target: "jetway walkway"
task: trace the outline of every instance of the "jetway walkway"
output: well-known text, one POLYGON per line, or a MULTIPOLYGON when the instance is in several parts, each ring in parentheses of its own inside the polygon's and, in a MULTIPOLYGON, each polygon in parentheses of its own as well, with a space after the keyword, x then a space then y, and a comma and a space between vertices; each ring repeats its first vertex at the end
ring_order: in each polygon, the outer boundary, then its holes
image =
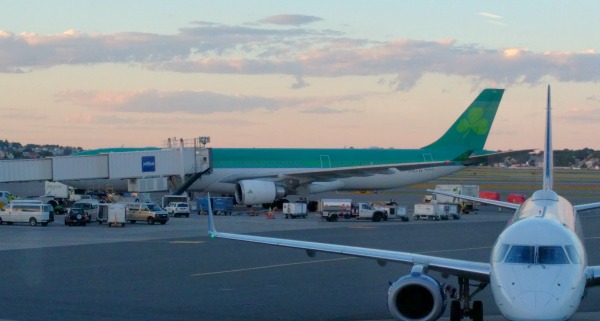
POLYGON ((127 182, 125 190, 118 190, 122 192, 146 192, 174 190, 184 192, 192 183, 203 175, 209 173, 212 166, 211 155, 213 150, 193 143, 193 147, 185 147, 183 142, 178 146, 168 146, 171 148, 107 149, 86 152, 82 155, 19 160, 0 160, 0 183, 40 181, 58 181, 73 186, 90 186, 99 182, 114 182, 127 182), (176 186, 173 186, 173 182, 182 182, 176 186))

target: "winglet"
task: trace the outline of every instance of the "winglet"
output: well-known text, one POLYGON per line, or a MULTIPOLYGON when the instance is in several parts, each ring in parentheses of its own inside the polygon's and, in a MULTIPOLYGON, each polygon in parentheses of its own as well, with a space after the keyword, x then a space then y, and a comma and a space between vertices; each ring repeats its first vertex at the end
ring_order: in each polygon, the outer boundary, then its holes
POLYGON ((210 197, 210 193, 207 193, 207 200, 208 224, 208 233, 211 237, 215 237, 218 232, 217 231, 214 224, 214 219, 212 210, 212 206, 210 197))
POLYGON ((553 159, 552 138, 551 115, 551 104, 550 85, 548 85, 547 96, 547 113, 545 139, 544 161, 543 184, 543 190, 553 190, 553 159))

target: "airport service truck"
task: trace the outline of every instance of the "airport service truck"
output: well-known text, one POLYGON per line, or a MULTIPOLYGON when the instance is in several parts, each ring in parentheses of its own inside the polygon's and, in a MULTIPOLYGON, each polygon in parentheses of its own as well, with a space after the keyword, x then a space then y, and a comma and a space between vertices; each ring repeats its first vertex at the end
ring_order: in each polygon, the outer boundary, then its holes
POLYGON ((399 219, 404 222, 409 221, 409 217, 407 214, 407 210, 406 206, 399 205, 395 202, 383 202, 379 203, 372 203, 373 208, 378 209, 384 211, 387 215, 387 219, 399 219))
POLYGON ((382 220, 387 220, 388 216, 384 210, 373 207, 366 203, 352 203, 352 199, 322 199, 319 203, 319 210, 318 210, 323 218, 330 222, 335 222, 340 218, 351 219, 349 218, 364 219, 370 219, 375 222, 378 222, 382 220))
MULTIPOLYGON (((439 194, 434 194, 431 199, 431 203, 434 203, 448 205, 456 205, 461 213, 467 214, 476 210, 474 201, 471 201, 453 197, 439 194)), ((446 184, 442 184, 440 185, 436 185, 435 190, 439 191, 446 192, 468 196, 479 197, 479 185, 468 185, 446 184)))
POLYGON ((296 203, 283 203, 283 207, 282 211, 285 216, 286 219, 299 217, 306 218, 307 216, 307 203, 298 202, 296 203))
POLYGON ((458 211, 458 206, 455 204, 446 204, 424 203, 419 203, 414 205, 413 220, 448 220, 450 216, 456 219, 460 219, 460 214, 458 211))

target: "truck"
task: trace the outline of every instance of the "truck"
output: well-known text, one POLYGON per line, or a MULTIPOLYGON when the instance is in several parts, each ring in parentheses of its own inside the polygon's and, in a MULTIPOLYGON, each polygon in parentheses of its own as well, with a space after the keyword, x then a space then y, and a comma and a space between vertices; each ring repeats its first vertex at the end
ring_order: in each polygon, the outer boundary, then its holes
POLYGON ((170 203, 175 202, 182 202, 189 203, 189 198, 186 193, 181 195, 163 195, 162 198, 161 203, 161 207, 163 208, 167 207, 170 203))
POLYGON ((395 202, 391 201, 392 202, 374 203, 373 206, 374 208, 382 210, 387 214, 387 219, 399 219, 404 222, 409 221, 409 218, 407 214, 407 210, 406 206, 399 205, 395 202))
POLYGON ((119 203, 99 203, 99 209, 97 219, 99 224, 108 223, 108 227, 110 227, 118 225, 125 228, 126 220, 126 208, 125 204, 119 203))
MULTIPOLYGON (((448 205, 457 205, 460 213, 467 214, 476 210, 475 204, 476 202, 458 198, 439 194, 434 194, 431 199, 431 203, 434 203, 448 205)), ((469 185, 447 184, 439 184, 441 185, 436 185, 435 190, 445 192, 475 197, 479 197, 479 185, 469 185)))
MULTIPOLYGON (((233 197, 210 197, 212 210, 215 215, 231 215, 233 211, 234 199, 233 197)), ((199 214, 207 214, 208 208, 208 197, 197 198, 196 204, 196 208, 199 214)))
POLYGON ((307 203, 298 202, 296 203, 283 203, 283 207, 282 211, 285 216, 286 219, 299 217, 306 218, 307 216, 307 203))
POLYGON ((460 213, 456 204, 447 204, 425 203, 419 203, 414 205, 413 216, 413 220, 448 220, 450 216, 456 219, 460 219, 460 213))
POLYGON ((319 206, 319 210, 321 217, 325 219, 329 222, 336 222, 340 217, 347 219, 353 218, 358 219, 369 219, 375 222, 388 219, 388 214, 385 210, 374 208, 367 203, 352 203, 352 199, 321 199, 319 206))
POLYGON ((28 197, 30 199, 36 199, 42 201, 43 203, 52 205, 55 213, 62 214, 66 213, 66 208, 71 206, 75 202, 80 200, 85 197, 85 190, 80 189, 76 189, 60 182, 50 181, 45 181, 44 186, 44 195, 28 197))

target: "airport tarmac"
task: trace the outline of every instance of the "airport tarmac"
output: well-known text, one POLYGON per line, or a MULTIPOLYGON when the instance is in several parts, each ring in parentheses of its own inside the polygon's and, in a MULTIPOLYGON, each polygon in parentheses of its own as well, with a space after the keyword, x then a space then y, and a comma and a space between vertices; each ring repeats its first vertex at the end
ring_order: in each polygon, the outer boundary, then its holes
MULTIPOLYGON (((173 218, 165 225, 130 224, 123 228, 109 228, 105 225, 92 224, 84 227, 67 227, 59 220, 46 227, 31 227, 24 225, 0 226, 0 319, 11 320, 386 320, 391 318, 386 306, 387 283, 409 273, 409 267, 395 263, 381 268, 375 261, 321 253, 310 259, 303 251, 211 238, 207 236, 206 216, 193 215, 189 218, 173 218)), ((461 220, 437 221, 379 222, 343 220, 331 224, 313 215, 306 219, 284 219, 280 213, 274 221, 262 216, 216 216, 217 229, 226 231, 423 253, 447 257, 486 261, 495 238, 502 229, 510 214, 486 207, 476 215, 464 215, 461 220)), ((600 213, 592 213, 583 218, 588 250, 600 247, 600 213)), ((600 315, 596 302, 600 299, 600 289, 590 289, 588 298, 583 301, 575 320, 597 320, 600 315)), ((493 302, 491 291, 487 289, 477 298, 484 301, 486 320, 503 320, 493 302)), ((589 253, 591 264, 600 264, 600 252, 589 253)), ((446 282, 455 284, 455 279, 449 278, 446 282)))
MULTIPOLYGON (((105 225, 91 224, 84 227, 64 227, 61 214, 47 227, 32 227, 24 225, 0 226, 0 320, 391 320, 386 304, 386 296, 389 283, 408 273, 411 267, 392 263, 381 268, 375 261, 329 254, 319 254, 312 259, 301 250, 282 248, 207 237, 206 217, 194 214, 187 218, 173 218, 165 225, 129 224, 124 228, 109 228, 105 225)), ((306 219, 285 219, 280 213, 274 221, 263 216, 216 216, 216 227, 222 231, 413 252, 486 262, 493 243, 511 215, 509 211, 487 206, 480 209, 479 214, 463 215, 460 220, 437 221, 379 222, 344 220, 330 224, 313 214, 306 219)), ((506 185, 507 190, 536 184, 536 176, 524 172, 513 174, 526 181, 518 184, 516 179, 502 173, 478 174, 477 179, 469 179, 473 173, 463 171, 461 176, 453 176, 427 184, 483 184, 490 180, 496 180, 494 187, 506 185)), ((348 197, 359 201, 395 199, 402 204, 409 205, 419 201, 425 193, 422 185, 397 191, 375 194, 333 193, 319 197, 348 197)), ((600 265, 600 210, 581 215, 590 265, 600 265)), ((600 288, 591 288, 572 321, 600 320, 600 288)), ((504 320, 495 306, 490 289, 486 289, 475 298, 484 302, 485 320, 504 320)), ((585 193, 573 193, 575 204, 594 201, 595 190, 591 188, 585 193)), ((579 191, 579 178, 558 180, 566 191, 579 191)), ((583 185, 597 186, 596 177, 590 177, 583 185)), ((456 279, 451 277, 443 281, 456 285, 456 279)), ((442 320, 448 320, 446 312, 442 320)))

